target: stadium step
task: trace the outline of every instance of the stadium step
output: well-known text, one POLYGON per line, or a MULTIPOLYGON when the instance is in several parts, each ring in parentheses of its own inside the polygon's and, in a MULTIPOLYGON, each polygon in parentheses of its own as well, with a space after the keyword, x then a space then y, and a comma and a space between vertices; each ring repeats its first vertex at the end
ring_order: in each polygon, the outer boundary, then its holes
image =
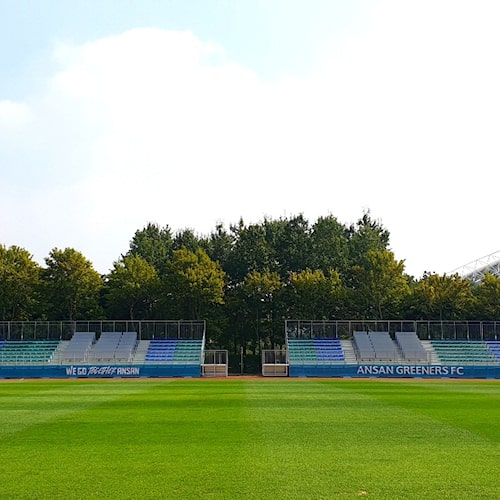
POLYGON ((57 365, 61 363, 62 355, 66 349, 67 345, 68 345, 69 341, 61 341, 58 347, 55 351, 50 361, 49 360, 49 364, 52 364, 57 365))
POLYGON ((437 354, 433 348, 430 341, 426 340, 422 340, 421 342, 423 347, 427 351, 428 355, 428 359, 430 360, 430 364, 439 364, 441 363, 439 358, 437 354))
POLYGON ((347 364, 356 364, 357 362, 356 356, 354 350, 352 343, 352 341, 347 339, 343 339, 345 340, 341 340, 341 342, 342 348, 344 352, 345 362, 347 364))
POLYGON ((143 363, 145 359, 149 346, 150 342, 149 340, 141 340, 136 350, 133 362, 136 363, 143 363))

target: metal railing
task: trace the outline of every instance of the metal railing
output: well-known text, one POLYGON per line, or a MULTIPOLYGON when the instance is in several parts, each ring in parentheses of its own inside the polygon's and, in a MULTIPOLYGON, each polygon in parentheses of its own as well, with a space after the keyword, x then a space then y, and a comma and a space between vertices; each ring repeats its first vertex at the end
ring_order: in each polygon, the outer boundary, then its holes
POLYGON ((286 337, 292 339, 327 338, 336 338, 347 339, 352 337, 354 331, 381 331, 388 332, 394 338, 396 332, 415 332, 421 340, 500 340, 500 321, 449 321, 427 320, 294 320, 285 320, 285 327, 286 337))
POLYGON ((164 339, 204 339, 207 322, 199 320, 194 321, 184 320, 146 320, 142 321, 122 320, 97 320, 95 321, 30 321, 16 322, 12 321, 0 322, 0 339, 11 340, 70 340, 75 332, 95 332, 98 337, 103 332, 127 332, 131 331, 137 332, 139 340, 164 339))

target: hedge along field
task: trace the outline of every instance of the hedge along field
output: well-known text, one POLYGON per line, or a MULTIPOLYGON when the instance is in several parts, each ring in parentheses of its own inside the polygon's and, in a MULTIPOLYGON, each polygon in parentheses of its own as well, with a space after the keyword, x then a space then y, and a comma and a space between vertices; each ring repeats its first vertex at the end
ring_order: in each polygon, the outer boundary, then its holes
POLYGON ((295 498, 299 499, 338 498, 499 498, 500 428, 500 383, 496 381, 438 381, 251 379, 211 380, 207 379, 11 381, 0 383, 0 499, 57 499, 104 498, 108 499, 213 498, 295 498))

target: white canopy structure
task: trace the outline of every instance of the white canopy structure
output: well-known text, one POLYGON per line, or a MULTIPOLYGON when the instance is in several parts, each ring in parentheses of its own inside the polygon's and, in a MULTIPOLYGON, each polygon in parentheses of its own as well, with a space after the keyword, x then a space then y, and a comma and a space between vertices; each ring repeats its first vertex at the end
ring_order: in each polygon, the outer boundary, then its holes
POLYGON ((480 258, 454 270, 451 274, 458 274, 464 278, 476 283, 480 283, 483 279, 485 274, 489 273, 494 275, 500 277, 500 251, 496 251, 496 252, 480 258))

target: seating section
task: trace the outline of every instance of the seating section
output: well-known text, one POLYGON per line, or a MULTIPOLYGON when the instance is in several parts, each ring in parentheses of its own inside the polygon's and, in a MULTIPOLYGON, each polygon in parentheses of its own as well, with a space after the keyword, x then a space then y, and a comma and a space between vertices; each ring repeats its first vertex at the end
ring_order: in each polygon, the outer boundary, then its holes
POLYGON ((364 362, 368 361, 375 362, 389 362, 396 361, 400 358, 397 346, 390 336, 388 332, 368 332, 358 331, 353 333, 353 342, 358 361, 364 362))
POLYGON ((60 344, 60 340, 5 340, 0 347, 0 363, 5 364, 45 364, 50 362, 53 357, 56 350, 60 344))
POLYGON ((120 332, 102 332, 101 335, 95 344, 90 354, 90 361, 113 361, 115 352, 121 337, 122 333, 120 332))
POLYGON ((368 336, 375 352, 375 356, 378 361, 395 361, 399 358, 397 346, 390 336, 388 332, 369 332, 368 336))
POLYGON ((126 362, 131 361, 137 345, 137 332, 103 332, 90 352, 89 357, 89 361, 100 362, 118 362, 116 361, 126 362))
POLYGON ((316 349, 318 361, 325 362, 343 362, 345 359, 343 350, 339 339, 314 339, 314 344, 316 349))
POLYGON ((137 332, 123 332, 116 349, 114 357, 115 361, 131 361, 135 350, 137 345, 137 332))
MULTIPOLYGON (((40 364, 52 362, 61 363, 114 363, 133 362, 138 344, 138 336, 136 332, 102 332, 96 342, 96 332, 75 332, 66 345, 59 340, 41 340, 13 341, 0 339, 0 364, 40 364), (55 357, 56 350, 61 347, 55 357)), ((203 340, 168 339, 164 340, 157 339, 148 341, 148 350, 145 356, 145 361, 178 364, 201 364, 203 340)))
POLYGON ((178 340, 176 339, 155 339, 150 341, 149 347, 145 357, 145 361, 154 362, 172 362, 174 359, 174 354, 177 346, 178 340))
POLYGON ((417 335, 416 332, 396 332, 395 337, 403 357, 406 361, 413 362, 428 362, 428 354, 417 335))
POLYGON ((145 358, 145 362, 162 363, 173 363, 198 364, 201 362, 202 348, 202 340, 167 339, 153 339, 150 342, 145 358))
POLYGON ((375 351, 369 337, 367 332, 357 331, 353 333, 353 344, 356 354, 358 361, 375 361, 375 351))
POLYGON ((177 348, 174 354, 174 361, 179 362, 197 363, 201 363, 202 347, 202 340, 178 340, 177 348))
POLYGON ((319 339, 288 339, 288 355, 290 364, 317 364, 340 363, 344 362, 345 358, 342 346, 340 340, 336 338, 330 339, 319 339))
POLYGON ((86 361, 94 343, 96 336, 95 332, 75 332, 63 353, 61 359, 62 362, 69 362, 73 363, 86 361))
POLYGON ((496 363, 497 360, 494 353, 486 342, 482 341, 452 340, 431 340, 430 343, 438 357, 440 362, 446 364, 485 364, 496 363))
POLYGON ((500 341, 486 341, 486 343, 493 354, 497 362, 500 362, 500 341))
MULTIPOLYGON (((396 332, 394 341, 388 332, 375 332, 355 331, 353 335, 352 345, 358 362, 382 363, 387 362, 431 363, 481 365, 500 364, 500 341, 438 340, 425 341, 428 351, 415 332, 396 332)), ((8 340, 0 339, 0 364, 7 365, 62 363, 115 363, 132 362, 138 346, 138 334, 134 332, 103 332, 96 341, 96 332, 75 332, 65 349, 61 340, 8 340)), ((346 362, 346 351, 350 364, 355 358, 348 347, 345 352, 339 339, 335 338, 316 338, 312 339, 287 339, 289 365, 316 365, 322 367, 346 362)), ((171 339, 154 339, 144 343, 144 349, 141 355, 146 363, 162 363, 176 365, 193 365, 201 364, 203 349, 203 340, 171 339)))

